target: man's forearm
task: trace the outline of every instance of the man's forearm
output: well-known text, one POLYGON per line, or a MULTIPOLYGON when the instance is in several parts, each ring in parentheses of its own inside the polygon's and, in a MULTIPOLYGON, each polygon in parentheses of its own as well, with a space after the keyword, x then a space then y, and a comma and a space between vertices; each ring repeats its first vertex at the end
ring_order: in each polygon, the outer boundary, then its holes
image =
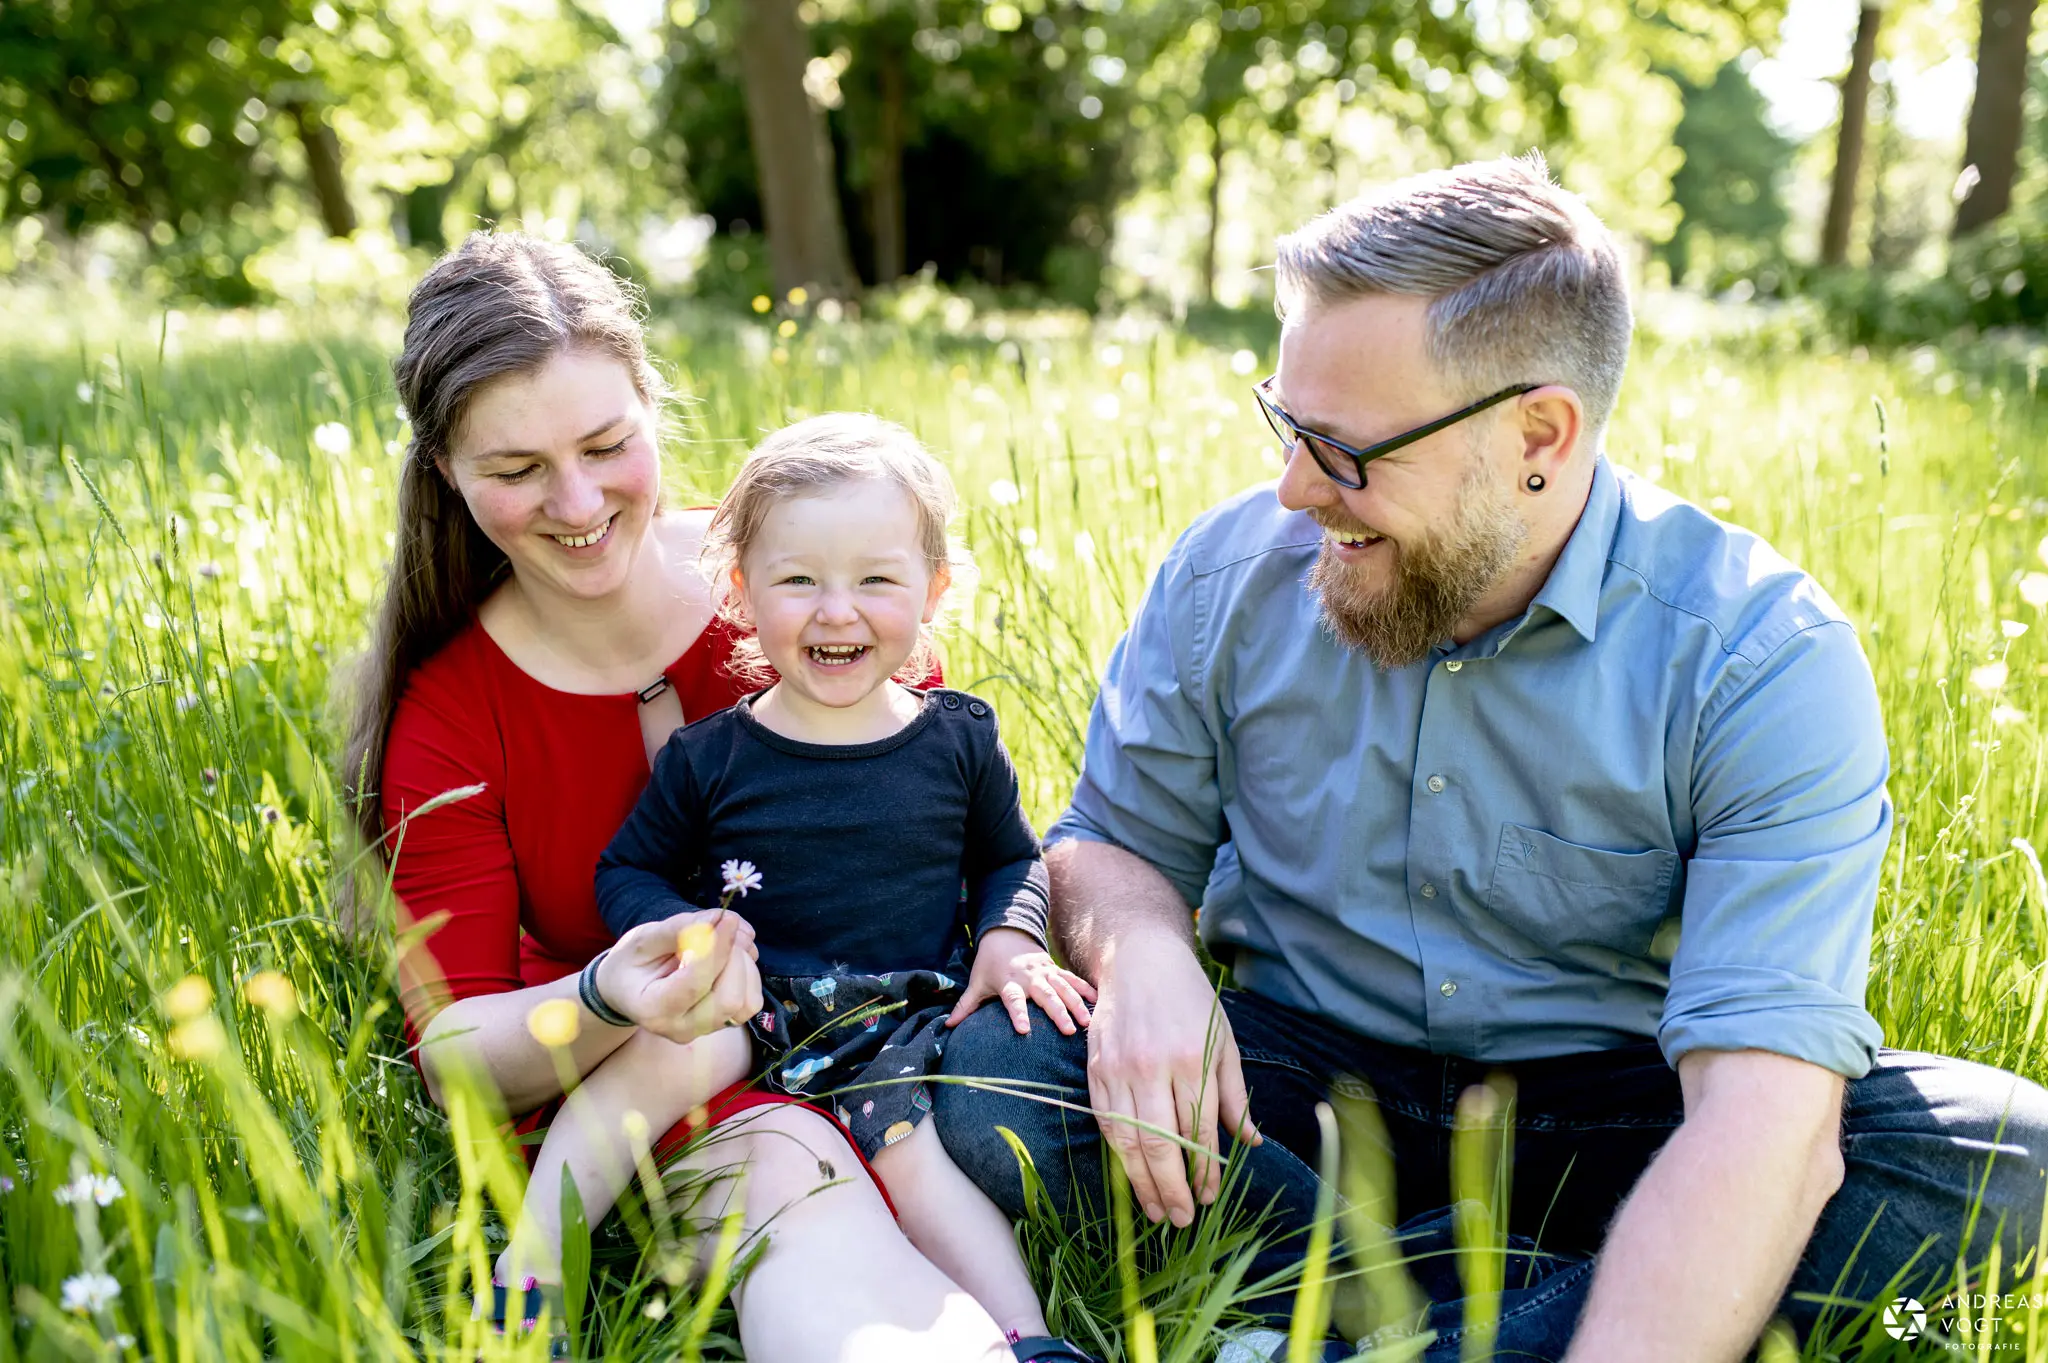
POLYGON ((1111 844, 1073 839, 1048 848, 1045 857, 1052 890, 1052 929, 1064 957, 1073 969, 1097 983, 1113 964, 1118 948, 1167 935, 1194 951, 1193 920, 1186 903, 1165 877, 1138 855, 1111 844))
POLYGON ((1723 1113, 1715 1124, 1688 1120, 1652 1162, 1616 1218, 1598 1257, 1591 1293, 1566 1362, 1586 1363, 1653 1358, 1668 1363, 1716 1363, 1743 1358, 1770 1320, 1822 1210, 1841 1178, 1832 1129, 1809 1140, 1761 1141, 1723 1113))

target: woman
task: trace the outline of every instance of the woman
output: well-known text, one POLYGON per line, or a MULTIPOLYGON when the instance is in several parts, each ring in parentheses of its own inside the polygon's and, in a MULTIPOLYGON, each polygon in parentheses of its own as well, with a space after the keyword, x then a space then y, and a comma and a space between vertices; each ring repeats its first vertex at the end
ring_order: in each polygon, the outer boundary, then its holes
MULTIPOLYGON (((414 434, 402 477, 395 558, 344 760, 360 831, 387 851, 408 934, 400 987, 422 1074, 437 1103, 458 1069, 484 1077, 529 1130, 543 1123, 564 1089, 556 1058, 528 1029, 536 1004, 572 1000, 579 1024, 564 1053, 581 1077, 634 1048, 672 1049, 762 1008, 750 930, 737 914, 719 920, 709 946, 677 959, 678 929, 703 915, 686 914, 628 932, 583 982, 580 971, 607 943, 591 881, 597 857, 646 784, 651 756, 676 725, 730 705, 745 689, 722 667, 732 647, 697 559, 709 512, 663 509, 656 432, 664 387, 649 363, 632 300, 615 276, 572 248, 513 234, 477 234, 436 264, 414 291, 396 382, 414 434), (636 1025, 611 1027, 586 1003, 582 988, 636 1025), (437 795, 481 786, 467 798, 432 805, 437 795)), ((1008 1358, 997 1325, 909 1244, 869 1178, 839 1127, 817 1111, 748 1092, 719 1102, 716 1152, 689 1156, 711 1168, 746 1164, 744 1220, 749 1233, 775 1221, 765 1251, 734 1296, 749 1360, 1008 1358)))

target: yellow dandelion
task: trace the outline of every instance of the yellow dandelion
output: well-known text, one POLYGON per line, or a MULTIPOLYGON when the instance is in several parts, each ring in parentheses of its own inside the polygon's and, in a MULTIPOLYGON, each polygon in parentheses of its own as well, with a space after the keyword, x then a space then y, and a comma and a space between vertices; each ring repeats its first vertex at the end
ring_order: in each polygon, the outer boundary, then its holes
POLYGON ((797 286, 790 289, 787 294, 787 301, 793 306, 802 308, 808 300, 809 296, 807 290, 801 286, 797 286))
POLYGON ((763 294, 752 298, 752 308, 757 313, 766 313, 773 307, 773 300, 767 295, 763 294))
POLYGON ((225 1043, 225 1033, 218 1019, 210 1013, 203 1013, 174 1027, 167 1038, 169 1050, 178 1059, 196 1062, 210 1060, 219 1053, 225 1043))
POLYGON ((272 970, 265 970, 252 975, 243 985, 244 998, 250 1004, 263 1010, 279 1021, 287 1020, 297 1012, 296 992, 292 981, 282 973, 272 970))
POLYGON ((792 319, 785 319, 778 325, 777 333, 780 337, 786 339, 794 336, 798 329, 796 321, 792 319))
POLYGON ((195 974, 188 974, 169 989, 163 997, 163 1006, 168 1016, 180 1023, 187 1022, 203 1014, 211 1007, 214 1000, 214 990, 207 980, 195 974))
POLYGON ((527 1028, 537 1042, 549 1048, 567 1047, 575 1041, 580 1032, 580 1009, 576 1001, 566 998, 556 998, 538 1004, 528 1013, 527 1028))
POLYGON ((680 964, 686 965, 701 956, 708 955, 715 939, 715 931, 710 923, 698 919, 679 930, 677 950, 680 964))

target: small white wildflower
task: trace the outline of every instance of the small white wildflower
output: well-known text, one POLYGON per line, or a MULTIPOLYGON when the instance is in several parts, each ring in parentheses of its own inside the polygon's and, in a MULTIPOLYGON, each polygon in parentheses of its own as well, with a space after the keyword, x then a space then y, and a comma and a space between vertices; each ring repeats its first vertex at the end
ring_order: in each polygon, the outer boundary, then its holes
POLYGON ((725 893, 730 894, 736 893, 743 898, 749 891, 761 888, 763 883, 761 874, 751 861, 727 860, 720 866, 725 893))
POLYGON ((341 422, 325 422, 316 427, 312 435, 313 444, 320 451, 331 456, 346 455, 352 447, 352 436, 348 427, 341 422))
POLYGON ((1099 359, 1104 367, 1114 367, 1120 365, 1123 359, 1123 351, 1119 345, 1111 344, 1102 347, 1099 352, 1099 359))
POLYGON ((201 697, 195 692, 188 691, 176 698, 174 703, 176 711, 181 714, 188 712, 200 705, 201 697))
POLYGON ((2023 622, 2007 619, 2000 622, 2001 634, 2008 639, 2016 639, 2024 635, 2029 627, 2023 622))
POLYGON ((1020 499, 1020 491, 1014 483, 1006 479, 997 479, 989 485, 988 492, 990 499, 999 506, 1015 505, 1020 499))
POLYGON ((1028 566, 1043 574, 1050 574, 1057 570, 1057 561, 1055 557, 1042 548, 1030 548, 1024 556, 1028 566))
POLYGON ((217 563, 209 561, 200 564, 197 570, 201 577, 208 580, 217 579, 221 574, 222 570, 217 563))
POLYGON ((2022 577, 2018 585, 2018 593, 2023 602, 2038 609, 2048 605, 2048 575, 2040 572, 2030 572, 2022 577))
POLYGON ((1085 561, 1091 560, 1095 557, 1096 546, 1092 536, 1087 530, 1080 530, 1073 537, 1073 550, 1077 559, 1085 561))
POLYGON ((63 1310, 81 1315, 102 1310, 121 1295, 120 1284, 112 1276, 98 1272, 89 1272, 65 1279, 62 1286, 61 1303, 63 1310))
POLYGON ((1017 531, 1018 542, 1028 548, 1038 545, 1038 533, 1035 527, 1025 526, 1017 531))
POLYGON ((1115 393, 1105 393, 1099 395, 1091 401, 1090 408, 1091 414, 1097 421, 1115 422, 1121 415, 1121 401, 1115 393))
POLYGON ((80 381, 76 387, 76 395, 79 402, 90 404, 94 399, 95 391, 93 385, 86 381, 80 381))
POLYGON ((1257 355, 1249 349, 1239 349, 1231 355, 1230 366, 1233 373, 1240 376, 1249 375, 1257 367, 1257 355))
POLYGON ((2025 722, 2030 718, 2026 712, 2008 704, 2001 703, 1995 706, 1991 712, 1991 719, 1994 725, 2002 727, 2025 722))
POLYGON ((1976 689, 1987 692, 1994 692, 2005 686, 2009 673, 2008 665, 2004 661, 2000 660, 1972 669, 1968 678, 1970 685, 1976 689))

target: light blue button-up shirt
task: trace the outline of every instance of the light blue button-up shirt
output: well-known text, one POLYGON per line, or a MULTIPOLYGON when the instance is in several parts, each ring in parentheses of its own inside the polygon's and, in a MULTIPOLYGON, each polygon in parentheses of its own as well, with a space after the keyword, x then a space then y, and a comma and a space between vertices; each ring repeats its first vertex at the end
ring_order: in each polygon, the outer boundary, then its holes
POLYGON ((1263 485, 1206 512, 1176 542, 1107 663, 1073 800, 1045 838, 1109 841, 1143 856, 1200 912, 1200 934, 1242 987, 1390 1044, 1508 1062, 1656 1040, 1670 1064, 1693 1048, 1772 1050, 1857 1078, 1873 1065, 1882 1032, 1863 1005, 1875 898, 1891 823, 1887 752, 1873 680, 1852 628, 1820 586, 1761 541, 1601 459, 1584 513, 1542 588, 1523 615, 1406 668, 1384 672, 1325 633, 1307 578, 1322 532, 1263 485))

